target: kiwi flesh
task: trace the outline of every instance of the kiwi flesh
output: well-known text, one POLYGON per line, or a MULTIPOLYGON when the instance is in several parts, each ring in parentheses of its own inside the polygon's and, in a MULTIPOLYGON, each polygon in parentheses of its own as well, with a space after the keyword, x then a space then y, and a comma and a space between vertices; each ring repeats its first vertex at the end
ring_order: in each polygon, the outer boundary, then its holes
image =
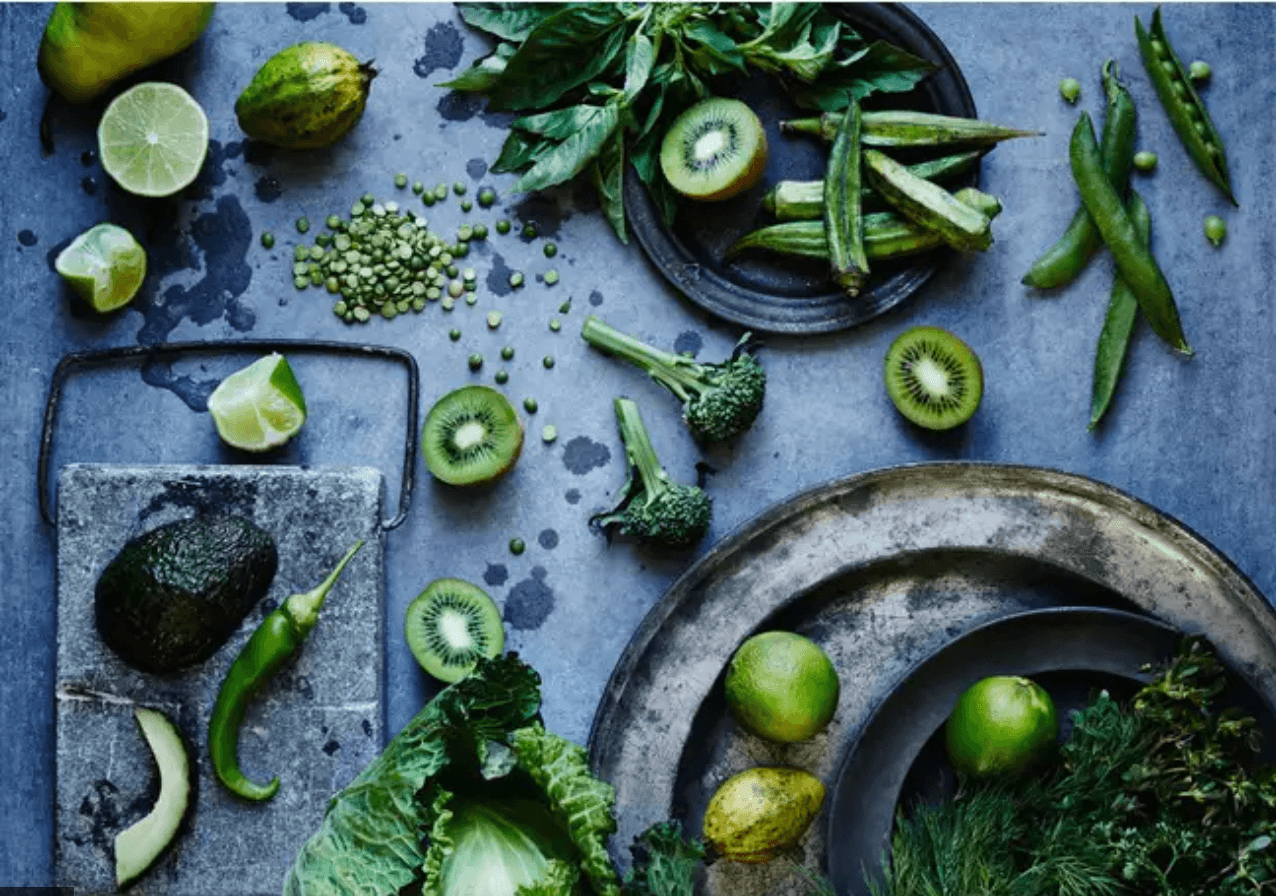
POLYGON ((524 429, 513 406, 500 392, 487 386, 469 385, 447 393, 435 403, 426 416, 421 435, 421 450, 428 468, 437 479, 453 485, 474 485, 495 481, 513 466, 521 451, 524 429))
POLYGON ((661 168, 668 182, 678 192, 693 199, 712 201, 730 198, 754 186, 762 176, 768 156, 768 145, 764 129, 758 117, 747 104, 735 99, 711 97, 694 104, 676 118, 663 139, 660 155, 661 168))
POLYGON ((489 595, 476 585, 457 578, 441 578, 430 583, 406 609, 405 636, 411 653, 426 672, 443 682, 452 683, 468 675, 481 659, 495 657, 504 650, 504 629, 499 610, 489 595))
POLYGON ((887 393, 901 414, 917 425, 931 430, 946 430, 966 422, 974 413, 982 398, 983 383, 982 366, 976 354, 964 341, 942 328, 930 326, 915 326, 905 331, 896 338, 886 353, 884 371, 887 393))

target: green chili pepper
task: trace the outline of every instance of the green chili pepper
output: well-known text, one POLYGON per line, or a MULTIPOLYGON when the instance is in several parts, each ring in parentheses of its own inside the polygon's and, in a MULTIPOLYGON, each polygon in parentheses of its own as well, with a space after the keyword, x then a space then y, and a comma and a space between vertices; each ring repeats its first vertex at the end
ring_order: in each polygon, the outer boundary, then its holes
MULTIPOLYGON (((1138 312, 1138 301, 1125 280, 1118 272, 1114 278, 1104 322, 1098 342, 1094 361, 1091 409, 1088 430, 1094 430, 1109 407, 1124 366, 1127 351, 1138 312)), ((1127 209, 1137 235, 1144 246, 1150 246, 1150 214, 1145 202, 1137 192, 1131 191, 1127 204, 1127 209)))
POLYGON ((1140 244, 1135 227, 1101 165, 1098 145, 1089 115, 1083 111, 1073 132, 1070 143, 1070 160, 1072 171, 1084 204, 1112 255, 1117 268, 1135 295, 1154 332, 1176 349, 1191 356, 1192 351, 1185 338, 1170 286, 1148 248, 1140 244))
POLYGON ((248 779, 239 768, 237 752, 239 729, 252 696, 301 646, 318 619, 319 612, 329 592, 348 563, 364 543, 361 538, 347 552, 330 574, 314 590, 289 596, 279 608, 268 615, 250 637, 233 663, 220 689, 209 721, 208 734, 210 756, 216 776, 231 791, 247 799, 261 801, 272 798, 280 784, 277 776, 264 786, 248 779))
MULTIPOLYGON (((1109 59, 1102 68, 1102 79, 1107 101, 1100 153, 1103 168, 1118 194, 1124 194, 1131 164, 1135 133, 1136 109, 1131 95, 1119 80, 1116 63, 1109 59)), ((1083 204, 1076 212, 1061 237, 1035 261, 1020 282, 1041 289, 1062 286, 1075 278, 1102 241, 1099 232, 1083 204)))
POLYGON ((1200 171, 1218 187, 1234 205, 1238 205, 1231 189, 1223 143, 1185 67, 1170 44, 1163 27, 1159 7, 1152 14, 1149 29, 1145 30, 1140 20, 1135 18, 1136 36, 1144 65, 1175 131, 1200 171))

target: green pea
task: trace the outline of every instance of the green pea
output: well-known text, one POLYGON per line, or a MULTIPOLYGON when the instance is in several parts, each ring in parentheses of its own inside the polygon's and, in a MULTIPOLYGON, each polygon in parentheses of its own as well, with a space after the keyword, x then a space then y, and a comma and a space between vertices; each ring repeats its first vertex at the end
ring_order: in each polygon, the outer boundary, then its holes
POLYGON ((551 286, 557 284, 559 281, 559 273, 554 269, 547 270, 543 276, 544 283, 551 286))
POLYGON ((1211 243, 1216 247, 1221 245, 1227 234, 1227 228, 1226 224, 1222 218, 1216 215, 1209 215, 1204 220, 1203 225, 1204 233, 1211 243))
POLYGON ((327 216, 325 223, 327 227, 332 230, 339 230, 342 226, 343 222, 339 216, 335 214, 331 214, 327 216))
POLYGON ((462 333, 460 329, 454 328, 449 331, 449 336, 450 340, 454 342, 460 340, 462 333))
POLYGON ((402 189, 406 187, 408 182, 406 174, 398 173, 393 180, 396 188, 402 189))
POLYGON ((371 193, 364 193, 360 200, 364 206, 370 206, 374 205, 376 201, 375 196, 371 193))
POLYGON ((1206 81, 1212 76, 1212 69, 1208 62, 1201 60, 1196 60, 1190 63, 1188 72, 1189 78, 1193 81, 1206 81))
POLYGON ((309 284, 309 280, 307 276, 297 275, 294 278, 294 285, 297 290, 305 290, 309 284))
POLYGON ((469 225, 462 225, 457 228, 457 239, 460 241, 469 241, 474 236, 474 228, 469 225))
POLYGON ((535 238, 537 231, 536 225, 532 222, 529 222, 524 225, 522 232, 523 237, 527 239, 535 238))
POLYGON ((487 239, 488 234, 488 229, 486 225, 481 223, 478 223, 473 226, 473 238, 479 240, 487 239))
POLYGON ((419 195, 423 193, 424 189, 424 185, 419 181, 415 181, 412 185, 411 189, 414 194, 419 195))
POLYGON ((507 370, 502 369, 497 371, 494 378, 498 384, 506 384, 510 376, 507 370))
POLYGON ((556 318, 552 318, 549 322, 549 329, 553 332, 559 332, 561 329, 561 322, 556 318))
POLYGON ((436 201, 445 201, 449 196, 448 188, 446 184, 441 183, 436 186, 434 193, 436 201))
POLYGON ((478 194, 478 200, 480 205, 485 208, 493 205, 497 198, 495 191, 489 187, 483 187, 478 194))
POLYGON ((340 284, 336 277, 328 277, 325 283, 325 287, 330 294, 335 294, 340 292, 340 284))
POLYGON ((515 351, 513 347, 508 345, 501 348, 500 355, 503 360, 510 361, 515 355, 515 351))
POLYGON ((496 329, 500 325, 502 318, 501 312, 497 311, 489 311, 486 316, 487 325, 491 329, 496 329))
POLYGON ((525 281, 524 275, 520 272, 515 271, 509 275, 509 285, 514 288, 518 288, 522 287, 525 281))
POLYGON ((423 202, 427 206, 432 206, 435 204, 436 200, 435 196, 433 192, 427 192, 422 195, 423 202))
POLYGON ((333 304, 333 311, 335 315, 342 317, 346 315, 349 310, 347 304, 344 300, 339 300, 333 304))
POLYGON ((495 227, 498 233, 503 235, 509 233, 511 229, 511 224, 509 220, 505 219, 501 219, 496 222, 495 227))
POLYGON ((566 314, 570 312, 571 306, 571 301, 570 297, 562 303, 561 303, 558 309, 559 313, 566 314))
POLYGON ((473 209, 473 204, 471 200, 465 198, 460 204, 461 210, 464 212, 469 212, 473 209))
POLYGON ((467 191, 467 185, 461 181, 456 181, 453 185, 453 189, 457 196, 464 195, 467 191))
POLYGON ((558 249, 557 245, 552 242, 547 242, 543 248, 543 253, 546 258, 552 258, 556 256, 558 249))
POLYGON ((1158 163, 1158 156, 1152 151, 1143 150, 1135 153, 1132 160, 1132 163, 1135 169, 1142 172, 1150 172, 1155 169, 1158 163))
POLYGON ((515 536, 509 543, 509 549, 512 554, 517 555, 521 555, 525 550, 526 546, 524 540, 515 536))
POLYGON ((529 413, 535 413, 538 409, 538 403, 535 398, 529 396, 524 399, 523 404, 525 410, 529 413))
POLYGON ((482 366, 483 362, 483 358, 481 354, 477 353, 472 353, 468 359, 468 365, 471 371, 478 371, 482 366))
POLYGON ((304 216, 297 219, 295 223, 296 230, 300 233, 306 233, 310 228, 310 221, 304 216))
POLYGON ((542 360, 543 367, 546 369, 552 369, 555 364, 555 358, 551 355, 545 355, 542 360))
POLYGON ((266 249, 272 249, 275 245, 275 235, 270 231, 264 231, 261 235, 260 240, 262 247, 266 249))
POLYGON ((478 298, 476 293, 472 291, 465 293, 465 300, 468 305, 472 306, 476 304, 478 298))
POLYGON ((555 426, 551 424, 546 424, 542 429, 542 440, 547 444, 555 441, 557 437, 557 431, 555 426))
POLYGON ((1060 81, 1058 89, 1061 96, 1064 100, 1070 104, 1075 104, 1079 97, 1081 92, 1081 84, 1076 78, 1065 78, 1060 81))

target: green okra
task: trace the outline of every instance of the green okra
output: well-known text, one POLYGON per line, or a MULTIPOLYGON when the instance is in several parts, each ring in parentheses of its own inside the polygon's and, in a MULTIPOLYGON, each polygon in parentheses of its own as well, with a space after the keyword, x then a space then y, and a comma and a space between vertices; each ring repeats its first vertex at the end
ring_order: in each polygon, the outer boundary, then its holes
MULTIPOLYGON (((982 120, 908 110, 863 111, 861 118, 863 145, 878 147, 917 147, 962 144, 990 146, 1002 141, 1019 137, 1040 136, 1043 132, 1014 128, 982 120)), ((830 143, 835 138, 843 113, 825 113, 818 117, 781 121, 781 132, 812 134, 830 143)))
POLYGON ((1136 15, 1135 22, 1136 37, 1144 66, 1175 131, 1199 170, 1220 189, 1233 205, 1239 205, 1232 191, 1223 142, 1187 70, 1165 35, 1159 5, 1151 17, 1149 29, 1145 29, 1136 15))
MULTIPOLYGON (((870 263, 900 258, 936 249, 945 245, 943 238, 936 232, 922 228, 895 212, 881 211, 864 214, 863 235, 865 255, 870 263)), ((801 220, 776 224, 750 232, 734 243, 724 255, 728 260, 747 250, 761 250, 780 254, 826 261, 831 257, 823 220, 801 220)), ((1002 206, 998 198, 969 186, 954 193, 955 198, 991 218, 1000 213, 1002 206)))
MULTIPOLYGON (((799 181, 795 180, 783 180, 778 182, 762 197, 762 209, 775 217, 777 221, 814 220, 822 217, 824 206, 824 180, 799 181)), ((940 182, 970 170, 985 153, 986 149, 976 149, 905 166, 909 171, 924 179, 940 182)), ((861 184, 860 201, 866 207, 883 201, 873 188, 861 184)))
MULTIPOLYGON (((1088 430, 1094 430, 1109 407, 1124 367, 1126 355, 1138 313, 1138 300, 1125 280, 1118 271, 1114 278, 1103 326, 1099 337, 1094 360, 1092 384, 1092 397, 1088 430)), ((1127 203, 1127 210, 1138 238, 1145 247, 1150 247, 1151 226, 1150 213, 1142 197, 1132 190, 1127 203)))
POLYGON ((992 244, 992 236, 989 217, 958 200, 944 188, 910 173, 899 163, 877 150, 869 149, 863 153, 864 166, 871 183, 893 207, 922 227, 936 232, 951 246, 960 250, 985 250, 992 244))
POLYGON ((855 297, 868 279, 869 267, 863 244, 863 214, 860 199, 861 171, 860 158, 860 127, 861 115, 858 102, 852 98, 832 147, 824 181, 825 202, 823 216, 829 252, 832 279, 851 297, 855 297))
POLYGON ((1120 198, 1101 166, 1098 144, 1089 114, 1083 111, 1074 129, 1070 142, 1070 166, 1083 201, 1113 257, 1116 267, 1137 298, 1141 309, 1155 333, 1177 350, 1189 355, 1193 352, 1185 338, 1171 288, 1150 250, 1141 244, 1136 229, 1120 198))

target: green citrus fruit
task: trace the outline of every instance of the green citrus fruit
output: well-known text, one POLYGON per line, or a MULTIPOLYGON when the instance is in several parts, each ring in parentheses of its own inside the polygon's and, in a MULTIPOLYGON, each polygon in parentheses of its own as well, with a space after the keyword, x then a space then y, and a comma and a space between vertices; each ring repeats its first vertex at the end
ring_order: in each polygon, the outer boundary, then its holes
POLYGON ((729 662, 725 682, 725 696, 732 715, 743 728, 767 740, 790 743, 808 739, 825 727, 835 712, 840 691, 840 683, 834 666, 822 649, 809 639, 792 632, 768 631, 751 637, 740 646, 729 662))
POLYGON ((993 676, 978 681, 959 697, 946 724, 945 737, 949 759, 957 770, 969 775, 981 777, 1021 772, 1043 757, 1055 744, 1059 731, 1058 713, 1048 693, 1036 683, 1020 676, 993 676))
POLYGON ((721 784, 712 796, 706 809, 703 826, 704 837, 726 858, 745 864, 756 864, 768 861, 797 844, 810 826, 824 799, 825 789, 822 781, 803 769, 783 767, 754 767, 733 775, 721 784))
POLYGON ((167 82, 143 82, 123 92, 110 103, 103 114, 98 127, 99 158, 104 169, 127 192, 150 197, 167 196, 177 192, 193 182, 202 167, 209 146, 209 123, 203 108, 181 87, 167 82))
POLYGON ((272 353, 225 378, 208 398, 208 407, 220 436, 230 445, 247 451, 260 452, 283 444, 299 431, 307 416, 306 404, 299 384, 287 360, 279 353, 272 353))
POLYGON ((105 313, 123 306, 133 299, 143 282, 147 267, 146 252, 128 230, 110 223, 101 223, 76 237, 55 259, 54 268, 96 311, 105 313))

